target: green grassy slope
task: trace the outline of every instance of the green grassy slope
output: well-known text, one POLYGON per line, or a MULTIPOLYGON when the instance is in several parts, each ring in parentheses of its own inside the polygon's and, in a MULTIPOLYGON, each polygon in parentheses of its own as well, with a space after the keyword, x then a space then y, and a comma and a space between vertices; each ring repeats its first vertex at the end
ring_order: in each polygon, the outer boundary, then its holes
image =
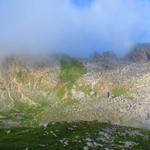
POLYGON ((126 127, 122 127, 114 125, 104 124, 106 123, 90 122, 65 122, 57 123, 51 122, 48 126, 46 125, 42 127, 34 128, 20 128, 4 129, 0 129, 0 149, 3 150, 61 150, 81 150, 98 150, 111 149, 118 150, 122 149, 145 150, 150 150, 150 132, 145 130, 135 129, 126 127))

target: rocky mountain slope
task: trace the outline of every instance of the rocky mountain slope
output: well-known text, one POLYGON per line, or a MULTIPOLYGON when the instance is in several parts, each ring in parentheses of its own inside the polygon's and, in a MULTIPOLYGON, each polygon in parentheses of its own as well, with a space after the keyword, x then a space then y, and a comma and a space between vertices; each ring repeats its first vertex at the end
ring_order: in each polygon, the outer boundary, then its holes
POLYGON ((116 58, 113 54, 105 53, 104 55, 96 57, 95 59, 83 60, 78 60, 66 56, 60 57, 54 61, 40 61, 37 63, 33 63, 25 59, 11 58, 5 60, 2 64, 0 71, 0 126, 4 127, 21 126, 31 126, 40 125, 52 121, 69 121, 80 120, 91 121, 96 120, 104 122, 110 122, 114 124, 127 125, 137 127, 149 128, 150 122, 150 109, 149 105, 150 99, 149 91, 150 83, 150 62, 140 63, 135 63, 116 58))
POLYGON ((150 129, 150 62, 147 60, 143 62, 139 61, 135 62, 119 59, 107 52, 105 55, 101 55, 93 59, 76 59, 64 55, 60 57, 50 57, 42 58, 36 61, 32 61, 25 58, 10 57, 1 63, 0 70, 0 149, 19 149, 17 150, 23 149, 27 150, 32 149, 61 149, 80 149, 85 150, 96 149, 115 150, 119 149, 148 150, 149 148, 150 134, 148 130, 138 129, 129 127, 129 126, 147 129, 150 129), (108 122, 106 123, 99 123, 101 122, 108 122))

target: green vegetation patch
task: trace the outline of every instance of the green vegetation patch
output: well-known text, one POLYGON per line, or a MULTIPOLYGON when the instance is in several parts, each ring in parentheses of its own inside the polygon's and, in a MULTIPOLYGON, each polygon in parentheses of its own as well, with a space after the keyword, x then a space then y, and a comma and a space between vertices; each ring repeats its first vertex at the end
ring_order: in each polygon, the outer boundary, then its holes
POLYGON ((61 67, 61 71, 59 75, 60 79, 61 80, 66 82, 70 82, 71 83, 76 81, 76 79, 77 79, 81 76, 86 73, 86 69, 82 63, 78 60, 67 56, 64 56, 60 61, 61 67))
POLYGON ((106 149, 121 150, 121 149, 128 150, 150 150, 150 132, 146 130, 134 129, 135 128, 123 127, 94 121, 92 122, 53 122, 49 124, 44 124, 43 126, 35 128, 20 128, 4 129, 0 129, 0 149, 3 150, 67 150, 102 150, 106 149))
POLYGON ((80 87, 77 88, 82 91, 86 94, 89 95, 90 93, 91 92, 92 92, 91 86, 87 85, 83 85, 80 87))
POLYGON ((129 95, 125 97, 129 100, 133 100, 134 98, 135 97, 129 95))
POLYGON ((24 103, 19 102, 15 102, 15 104, 13 108, 6 112, 1 113, 0 121, 6 121, 4 122, 10 121, 15 122, 21 126, 38 126, 38 114, 44 110, 47 105, 47 103, 43 101, 41 101, 38 106, 30 106, 24 103))
POLYGON ((118 97, 123 95, 126 94, 126 90, 123 88, 117 88, 113 90, 112 93, 112 94, 114 97, 118 97))
POLYGON ((65 95, 66 91, 65 88, 62 88, 58 89, 57 95, 59 99, 63 99, 65 95))
POLYGON ((77 100, 73 99, 69 99, 65 100, 63 104, 65 107, 70 106, 74 106, 79 104, 81 103, 77 100))

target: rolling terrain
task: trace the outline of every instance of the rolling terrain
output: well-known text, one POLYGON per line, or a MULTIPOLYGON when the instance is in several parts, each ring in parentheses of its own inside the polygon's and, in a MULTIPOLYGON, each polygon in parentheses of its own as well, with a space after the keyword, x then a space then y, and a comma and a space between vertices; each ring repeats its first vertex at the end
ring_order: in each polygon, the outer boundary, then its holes
MULTIPOLYGON (((64 55, 60 57, 57 56, 57 59, 47 58, 42 59, 37 62, 27 61, 27 59, 18 57, 9 57, 1 63, 0 74, 0 149, 23 149, 27 150, 32 149, 57 149, 61 146, 66 145, 68 149, 82 149, 86 150, 91 149, 120 149, 136 149, 141 148, 147 150, 149 146, 149 131, 144 129, 150 129, 150 63, 148 59, 148 53, 141 50, 138 57, 137 61, 126 59, 120 59, 108 52, 101 55, 97 55, 90 59, 77 59, 64 55), (34 138, 33 143, 28 141, 28 137, 34 138), (40 137, 45 138, 45 141, 38 142, 40 137), (86 141, 87 135, 88 132, 89 134, 90 141, 86 141), (102 136, 98 137, 98 132, 102 132, 102 136), (78 147, 74 147, 73 143, 78 143, 78 147), (78 135, 80 139, 73 139, 78 135), (135 129, 130 127, 143 128, 141 129, 135 129), (52 124, 57 124, 55 129, 52 124), (52 133, 58 130, 58 134, 52 133), (73 129, 75 125, 78 129, 73 129), (113 141, 108 141, 108 137, 113 141), (71 132, 67 133, 69 128, 71 132), (100 123, 101 122, 106 122, 106 124, 100 123), (66 133, 62 132, 67 129, 66 133), (52 143, 48 143, 49 139, 52 143), (111 130, 109 135, 108 130, 111 130), (99 138, 96 142, 95 140, 99 138)), ((131 56, 136 54, 132 52, 129 59, 131 56)))

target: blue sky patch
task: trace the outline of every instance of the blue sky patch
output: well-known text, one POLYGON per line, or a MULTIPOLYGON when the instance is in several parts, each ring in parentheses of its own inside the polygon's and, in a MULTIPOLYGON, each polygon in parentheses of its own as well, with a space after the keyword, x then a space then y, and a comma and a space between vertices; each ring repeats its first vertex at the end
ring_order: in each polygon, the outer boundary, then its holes
POLYGON ((95 0, 72 0, 73 4, 77 6, 78 7, 83 8, 91 5, 91 3, 95 0))

